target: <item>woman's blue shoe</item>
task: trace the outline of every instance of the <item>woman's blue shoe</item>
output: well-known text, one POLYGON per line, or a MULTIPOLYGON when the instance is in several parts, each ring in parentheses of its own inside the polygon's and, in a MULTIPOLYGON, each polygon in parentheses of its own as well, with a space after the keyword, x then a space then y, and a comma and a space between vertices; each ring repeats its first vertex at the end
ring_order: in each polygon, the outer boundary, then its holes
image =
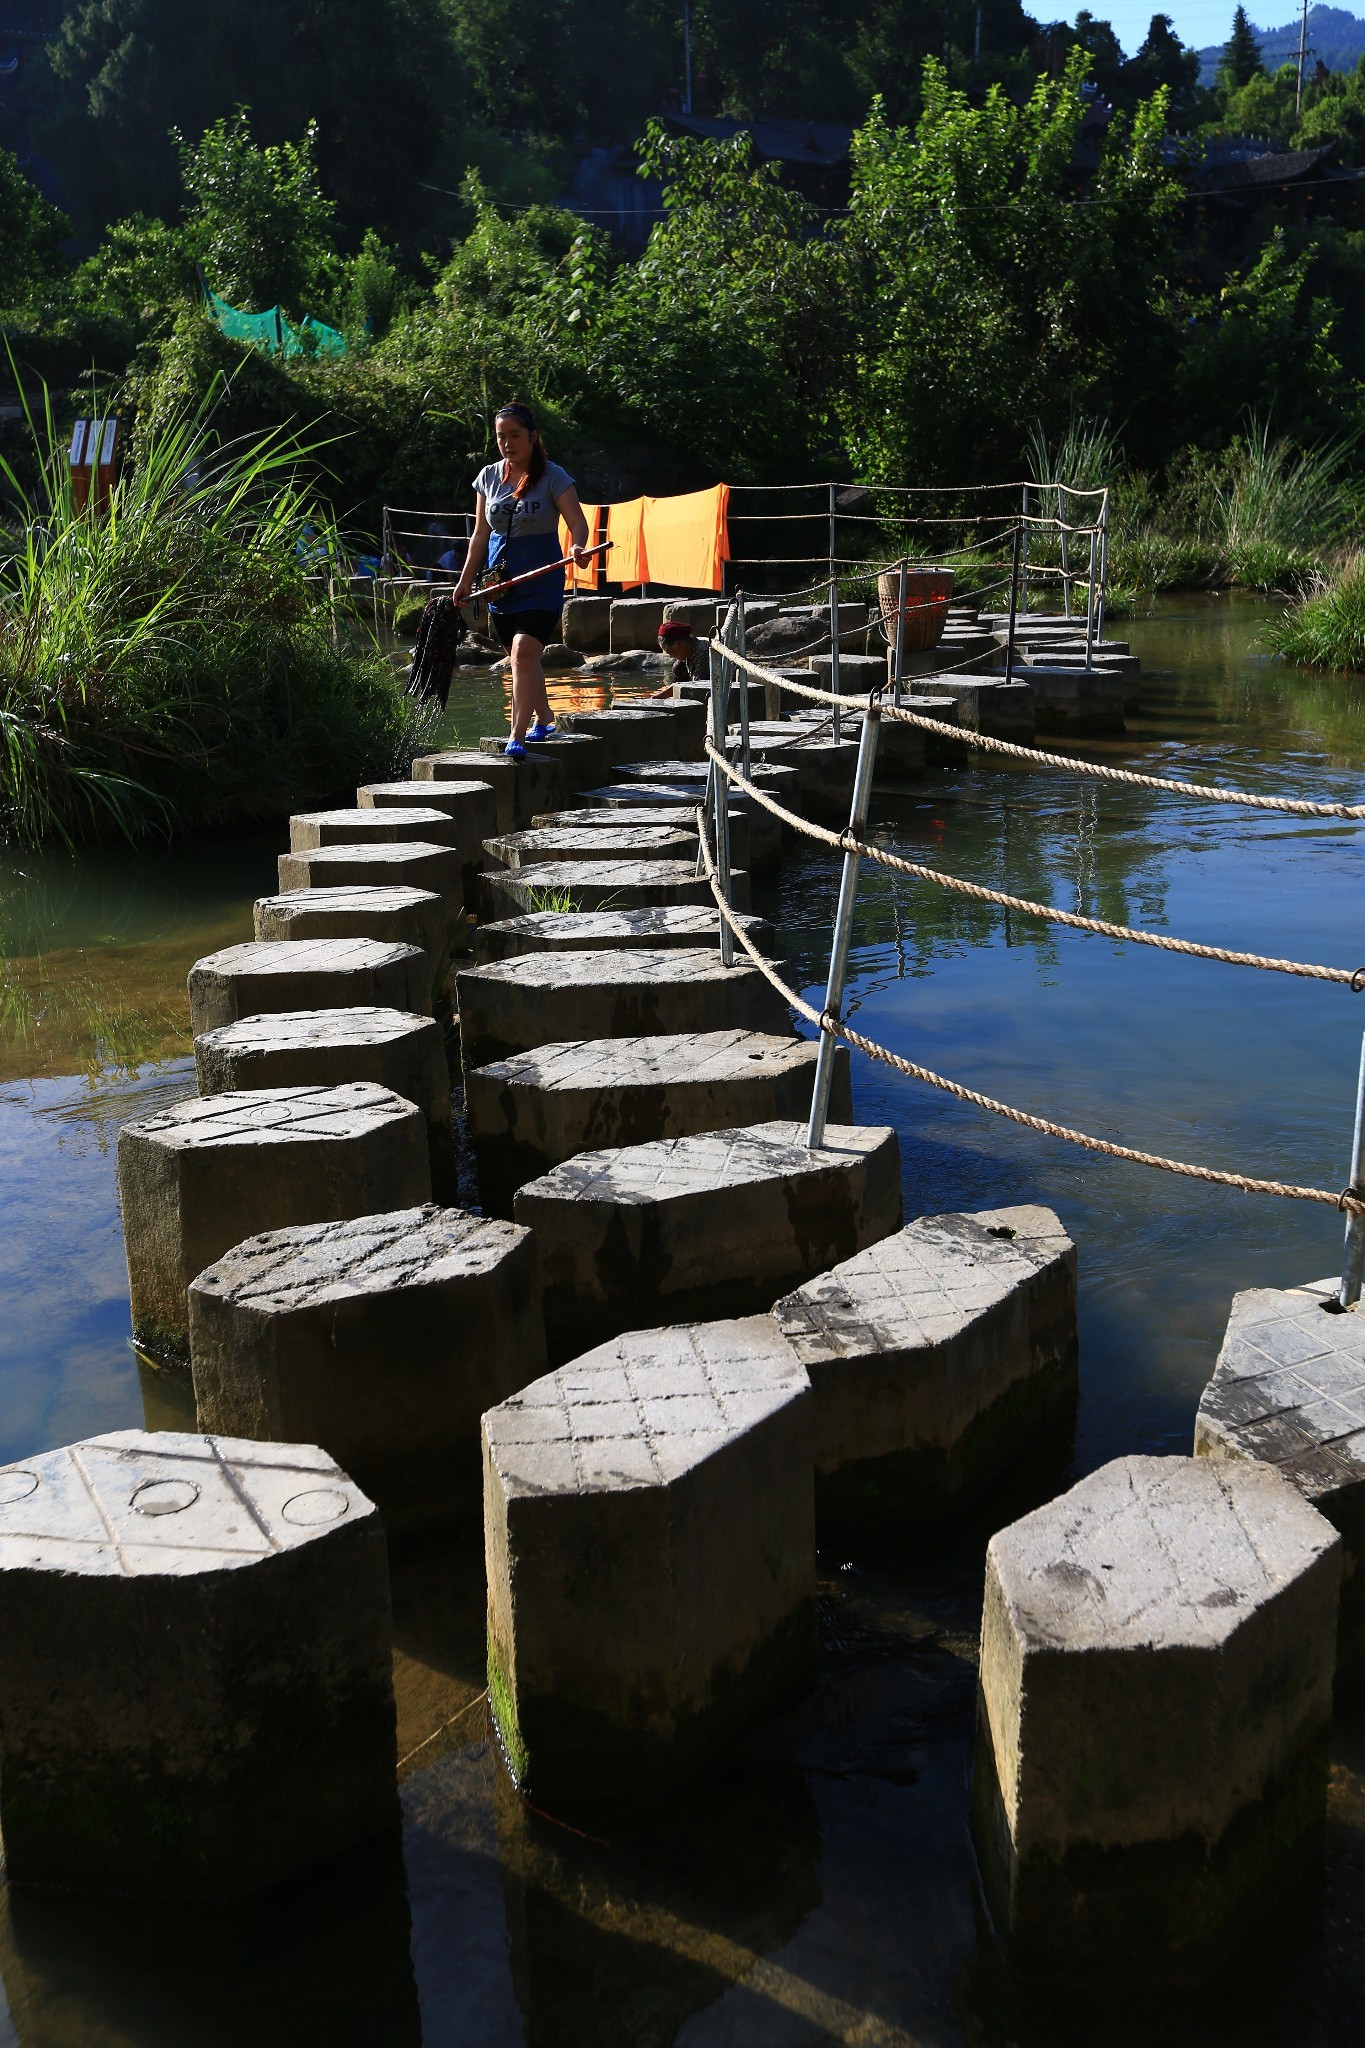
POLYGON ((509 739, 505 747, 505 756, 517 760, 525 760, 527 756, 526 748, 521 742, 515 739, 509 739))
POLYGON ((531 741, 543 741, 556 736, 557 729, 555 721, 545 722, 538 721, 530 727, 527 736, 531 741))

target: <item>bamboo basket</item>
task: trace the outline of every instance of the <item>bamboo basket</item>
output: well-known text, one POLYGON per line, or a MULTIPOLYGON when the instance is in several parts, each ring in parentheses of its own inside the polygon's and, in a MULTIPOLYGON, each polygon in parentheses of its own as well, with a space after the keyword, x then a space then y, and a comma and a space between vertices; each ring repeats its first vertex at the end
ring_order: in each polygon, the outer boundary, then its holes
MULTIPOLYGON (((938 645, 945 629, 949 605, 955 592, 955 573, 950 570, 911 567, 907 571, 903 646, 906 653, 928 652, 938 645)), ((880 573, 878 582, 881 616, 889 644, 894 647, 897 639, 897 616, 900 576, 895 570, 880 573)))

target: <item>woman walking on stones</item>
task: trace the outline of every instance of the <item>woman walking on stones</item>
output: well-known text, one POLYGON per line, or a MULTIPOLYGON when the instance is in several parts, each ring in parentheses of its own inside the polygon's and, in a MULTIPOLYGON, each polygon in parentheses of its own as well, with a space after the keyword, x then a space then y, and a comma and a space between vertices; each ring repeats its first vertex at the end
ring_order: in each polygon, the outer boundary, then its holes
POLYGON ((573 480, 563 468, 547 458, 533 413, 524 405, 509 402, 495 415, 495 436, 502 460, 488 464, 475 478, 476 524, 454 595, 457 604, 470 597, 476 577, 486 564, 492 575, 486 588, 494 631, 512 659, 512 725, 506 753, 524 759, 524 740, 549 738, 554 729, 542 662, 544 645, 559 636, 565 584, 557 529, 561 516, 569 530, 574 561, 586 559, 587 524, 573 480), (543 565, 546 574, 533 575, 499 602, 496 584, 525 575, 543 565))

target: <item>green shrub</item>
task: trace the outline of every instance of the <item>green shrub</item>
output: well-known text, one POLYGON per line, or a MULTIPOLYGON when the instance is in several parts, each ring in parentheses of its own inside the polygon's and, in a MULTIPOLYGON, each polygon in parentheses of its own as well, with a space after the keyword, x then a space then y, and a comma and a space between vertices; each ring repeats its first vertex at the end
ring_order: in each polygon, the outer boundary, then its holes
POLYGON ((1306 666, 1365 671, 1365 555, 1355 553, 1336 569, 1318 575, 1309 589, 1266 632, 1268 647, 1289 661, 1306 666))

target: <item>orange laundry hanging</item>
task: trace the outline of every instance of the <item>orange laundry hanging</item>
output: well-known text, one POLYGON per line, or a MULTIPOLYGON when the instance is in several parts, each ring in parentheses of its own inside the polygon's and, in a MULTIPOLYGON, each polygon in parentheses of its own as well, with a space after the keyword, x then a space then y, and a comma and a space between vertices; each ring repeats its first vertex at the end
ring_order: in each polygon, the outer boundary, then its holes
MULTIPOLYGON (((573 592, 592 592, 599 589, 603 556, 597 555, 585 564, 576 564, 567 572, 570 586, 573 592)), ((587 546, 591 547, 603 540, 603 514, 607 508, 595 504, 583 503, 582 508, 587 524, 587 546)), ((559 534, 562 556, 568 556, 572 543, 568 528, 562 517, 559 522, 559 534)))
POLYGON ((642 529, 644 568, 642 579, 689 589, 723 589, 723 564, 729 560, 728 531, 729 485, 722 483, 708 490, 668 497, 643 499, 642 529))
POLYGON ((642 520, 645 506, 651 501, 639 498, 607 506, 607 537, 612 543, 606 574, 609 581, 628 589, 647 582, 651 574, 645 549, 642 520))

